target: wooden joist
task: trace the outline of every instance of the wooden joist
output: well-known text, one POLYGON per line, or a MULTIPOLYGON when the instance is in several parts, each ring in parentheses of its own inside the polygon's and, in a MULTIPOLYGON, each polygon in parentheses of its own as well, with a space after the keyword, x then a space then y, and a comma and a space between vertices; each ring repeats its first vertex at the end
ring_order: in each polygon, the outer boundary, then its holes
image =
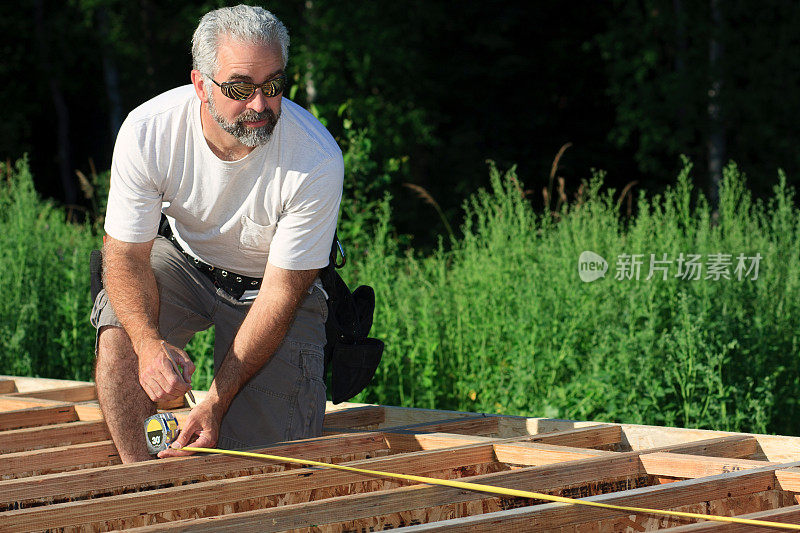
MULTIPOLYGON (((747 530, 661 516, 559 504, 354 473, 250 458, 210 455, 120 464, 91 384, 51 380, 19 379, 0 376, 0 531, 73 530, 104 530, 133 527, 135 531, 256 531, 310 530, 364 531, 388 528, 435 531, 513 530, 518 531, 642 531, 666 527, 673 531, 747 530)), ((265 453, 400 473, 461 480, 623 505, 800 521, 800 438, 522 417, 365 405, 329 405, 323 437, 268 446, 265 453)), ((176 402, 176 415, 181 422, 189 410, 176 402)))

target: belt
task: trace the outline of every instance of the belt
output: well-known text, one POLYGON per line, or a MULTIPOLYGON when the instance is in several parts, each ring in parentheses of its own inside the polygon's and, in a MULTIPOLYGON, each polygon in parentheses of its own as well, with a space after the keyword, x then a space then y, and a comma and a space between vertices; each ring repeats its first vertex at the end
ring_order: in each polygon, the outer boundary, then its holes
POLYGON ((263 278, 259 278, 251 277, 215 267, 204 262, 186 252, 180 245, 173 235, 169 235, 168 238, 172 243, 198 270, 209 278, 217 288, 220 288, 236 299, 240 299, 246 290, 256 290, 260 289, 263 278))

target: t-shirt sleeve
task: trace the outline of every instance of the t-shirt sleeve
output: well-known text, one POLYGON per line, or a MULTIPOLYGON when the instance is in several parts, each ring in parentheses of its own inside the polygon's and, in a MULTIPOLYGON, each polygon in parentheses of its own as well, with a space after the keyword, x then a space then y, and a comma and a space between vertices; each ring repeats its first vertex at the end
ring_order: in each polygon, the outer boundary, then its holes
POLYGON ((144 135, 136 129, 136 123, 126 120, 121 127, 116 140, 112 161, 109 194, 104 229, 109 236, 120 241, 136 243, 149 241, 155 238, 160 219, 162 195, 153 179, 146 163, 144 135))
POLYGON ((335 232, 342 192, 344 169, 342 157, 338 155, 323 162, 307 175, 296 192, 288 202, 279 221, 270 246, 268 261, 271 265, 290 270, 308 270, 322 268, 328 264, 332 241, 335 232))

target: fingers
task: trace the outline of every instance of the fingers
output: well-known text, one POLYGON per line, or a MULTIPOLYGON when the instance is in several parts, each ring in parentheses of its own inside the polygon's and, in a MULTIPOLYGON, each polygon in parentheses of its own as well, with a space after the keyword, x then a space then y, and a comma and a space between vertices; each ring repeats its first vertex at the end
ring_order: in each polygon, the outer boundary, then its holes
POLYGON ((216 445, 216 439, 211 437, 210 435, 204 432, 200 434, 198 438, 195 442, 191 443, 191 446, 195 447, 206 448, 214 448, 216 445))
POLYGON ((180 379, 173 369, 170 362, 164 356, 162 358, 151 363, 140 369, 139 382, 152 401, 165 401, 174 400, 183 396, 191 387, 180 379))
POLYGON ((191 377, 194 372, 196 368, 194 364, 185 351, 181 350, 174 351, 179 355, 179 362, 183 369, 183 375, 184 379, 187 383, 191 383, 191 377))
POLYGON ((181 373, 185 382, 191 383, 191 377, 196 367, 186 352, 165 342, 165 346, 174 359, 174 362, 182 369, 181 373))

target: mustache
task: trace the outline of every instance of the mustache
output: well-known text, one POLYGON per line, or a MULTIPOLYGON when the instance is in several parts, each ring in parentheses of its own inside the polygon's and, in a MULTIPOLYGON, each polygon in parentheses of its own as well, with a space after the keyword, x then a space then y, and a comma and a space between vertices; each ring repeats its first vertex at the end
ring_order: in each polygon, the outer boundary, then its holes
POLYGON ((270 122, 277 120, 275 113, 271 109, 267 108, 265 110, 259 113, 252 110, 248 110, 241 114, 236 118, 236 123, 251 122, 257 122, 265 120, 270 120, 270 122))

